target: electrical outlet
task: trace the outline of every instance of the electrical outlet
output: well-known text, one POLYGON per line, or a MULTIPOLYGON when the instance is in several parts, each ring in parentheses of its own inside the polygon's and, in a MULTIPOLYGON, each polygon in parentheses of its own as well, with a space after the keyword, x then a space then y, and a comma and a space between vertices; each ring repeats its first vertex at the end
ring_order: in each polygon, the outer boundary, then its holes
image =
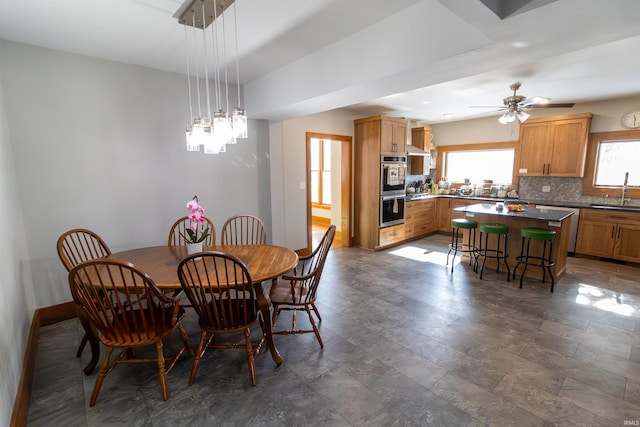
POLYGON ((542 192, 548 193, 549 191, 550 193, 550 186, 542 186, 542 192))
POLYGON ((299 184, 299 189, 301 190, 305 190, 306 186, 305 187, 305 183, 304 181, 300 181, 299 184))

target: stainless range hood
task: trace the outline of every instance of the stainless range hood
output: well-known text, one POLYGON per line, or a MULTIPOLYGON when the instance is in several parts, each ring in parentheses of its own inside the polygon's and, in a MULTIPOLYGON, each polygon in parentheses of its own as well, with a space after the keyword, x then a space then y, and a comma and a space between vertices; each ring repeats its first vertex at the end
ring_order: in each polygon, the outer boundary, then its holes
POLYGON ((406 145, 407 155, 410 156, 430 156, 430 152, 425 151, 417 147, 410 145, 406 145))

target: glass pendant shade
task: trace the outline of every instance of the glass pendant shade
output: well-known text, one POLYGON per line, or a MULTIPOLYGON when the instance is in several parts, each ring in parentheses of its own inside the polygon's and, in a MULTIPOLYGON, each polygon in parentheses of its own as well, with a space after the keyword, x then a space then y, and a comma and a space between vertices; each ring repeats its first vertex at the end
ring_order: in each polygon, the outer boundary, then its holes
POLYGON ((220 110, 214 113, 213 124, 214 137, 218 144, 222 146, 226 144, 230 143, 233 138, 233 133, 230 120, 225 112, 220 110))
POLYGON ((248 137, 247 122, 247 118, 245 109, 240 108, 234 108, 232 112, 232 123, 233 133, 236 138, 240 139, 244 139, 248 137))
POLYGON ((198 143, 196 141, 193 135, 192 126, 188 125, 186 129, 186 147, 187 151, 199 151, 200 147, 198 143))

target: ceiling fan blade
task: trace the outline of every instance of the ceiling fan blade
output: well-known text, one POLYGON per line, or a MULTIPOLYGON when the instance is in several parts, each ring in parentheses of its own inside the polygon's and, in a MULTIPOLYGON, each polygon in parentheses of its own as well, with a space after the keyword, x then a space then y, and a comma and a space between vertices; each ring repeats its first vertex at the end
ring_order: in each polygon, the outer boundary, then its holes
POLYGON ((522 107, 529 108, 568 108, 572 107, 576 104, 574 103, 550 103, 546 104, 538 104, 522 105, 522 107))
POLYGON ((551 100, 551 98, 542 97, 538 96, 534 96, 525 100, 524 102, 523 102, 519 104, 524 107, 525 106, 539 104, 548 104, 551 100))
POLYGON ((501 109, 505 109, 508 107, 504 106, 468 106, 468 108, 490 108, 501 109))

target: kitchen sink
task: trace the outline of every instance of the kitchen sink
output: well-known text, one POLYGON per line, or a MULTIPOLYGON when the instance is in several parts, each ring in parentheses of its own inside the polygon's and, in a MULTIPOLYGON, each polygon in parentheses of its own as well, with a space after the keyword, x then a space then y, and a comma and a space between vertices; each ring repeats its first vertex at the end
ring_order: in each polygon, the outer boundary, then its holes
POLYGON ((614 209, 625 210, 629 210, 640 211, 640 206, 622 205, 609 205, 592 203, 590 206, 595 208, 614 209))

